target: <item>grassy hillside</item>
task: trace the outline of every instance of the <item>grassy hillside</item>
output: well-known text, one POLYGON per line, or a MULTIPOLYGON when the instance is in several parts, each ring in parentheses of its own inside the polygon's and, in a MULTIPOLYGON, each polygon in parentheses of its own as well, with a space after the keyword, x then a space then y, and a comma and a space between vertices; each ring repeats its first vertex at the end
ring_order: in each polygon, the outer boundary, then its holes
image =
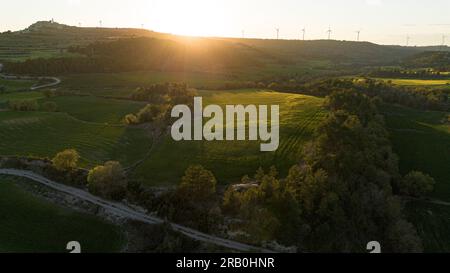
POLYGON ((132 91, 139 87, 146 86, 157 83, 164 83, 168 82, 177 83, 187 83, 189 86, 200 89, 215 89, 227 83, 242 80, 242 78, 235 78, 235 74, 219 73, 182 72, 142 71, 137 72, 117 73, 101 73, 79 74, 73 74, 64 76, 60 88, 64 90, 75 91, 85 94, 89 94, 105 96, 124 97, 129 97, 132 91))
POLYGON ((261 104, 269 105, 276 104, 280 105, 280 147, 276 152, 266 153, 260 152, 260 142, 237 141, 213 142, 202 141, 190 142, 174 142, 169 135, 154 150, 151 157, 144 162, 136 171, 135 176, 148 185, 170 185, 178 182, 187 167, 192 164, 201 164, 207 168, 212 170, 221 183, 236 182, 245 174, 252 175, 261 166, 267 168, 274 165, 280 169, 283 174, 297 161, 298 154, 304 143, 311 138, 318 123, 324 118, 325 112, 321 105, 323 100, 318 98, 293 94, 289 94, 267 91, 245 90, 237 91, 204 91, 200 94, 204 100, 204 104, 217 104, 223 106, 227 104, 261 104))
MULTIPOLYGON (((273 71, 285 73, 298 73, 312 68, 314 63, 321 63, 321 67, 330 73, 363 66, 396 64, 405 58, 430 49, 431 48, 388 46, 383 46, 365 42, 359 42, 324 40, 307 41, 289 40, 202 38, 191 38, 160 33, 139 29, 87 28, 81 28, 46 22, 39 22, 22 31, 0 34, 0 61, 14 62, 40 58, 39 63, 27 63, 28 69, 10 64, 12 72, 55 74, 81 72, 120 72, 153 69, 165 71, 214 72, 229 72, 238 67, 245 68, 246 73, 259 71, 266 72, 273 71), (42 60, 51 57, 52 61, 42 60), (342 70, 336 70, 337 65, 342 70), (40 72, 36 69, 45 70, 40 72)), ((8 70, 8 64, 4 69, 8 70)))
POLYGON ((83 252, 119 252, 123 244, 124 237, 119 228, 103 221, 94 216, 76 212, 72 210, 59 207, 49 202, 34 196, 18 186, 16 182, 20 180, 25 183, 30 183, 30 181, 0 175, 0 252, 67 252, 66 245, 69 241, 78 241, 81 243, 83 252))
POLYGON ((398 106, 385 106, 383 109, 386 119, 387 125, 391 134, 394 149, 400 158, 400 168, 403 173, 413 170, 418 170, 428 173, 434 177, 437 182, 433 196, 443 200, 450 201, 450 168, 448 167, 450 160, 450 125, 443 123, 448 114, 442 112, 420 111, 398 106))
POLYGON ((39 103, 44 103, 50 101, 56 103, 58 111, 66 113, 80 120, 84 121, 100 123, 123 125, 123 119, 127 114, 136 112, 146 105, 145 103, 122 100, 100 98, 91 96, 61 96, 63 97, 58 97, 46 99, 42 99, 39 103))
POLYGON ((450 250, 450 207, 445 205, 433 204, 425 202, 409 202, 406 207, 408 218, 415 226, 423 242, 425 251, 429 253, 448 253, 450 250))
POLYGON ((100 41, 106 41, 121 38, 126 38, 142 36, 151 37, 155 35, 161 37, 165 37, 162 35, 158 35, 152 32, 139 29, 92 28, 81 28, 54 23, 46 21, 42 21, 34 24, 24 30, 15 32, 7 32, 0 34, 0 60, 7 61, 21 61, 32 58, 69 57, 74 55, 67 53, 67 48, 71 46, 82 45, 86 45, 93 42, 100 41))
POLYGON ((0 95, 1 93, 12 92, 29 90, 36 82, 31 80, 7 80, 0 77, 0 95))
POLYGON ((120 126, 113 126, 102 124, 83 122, 63 113, 17 112, 4 111, 6 112, 0 112, 0 154, 5 155, 19 155, 28 156, 28 155, 53 157, 59 151, 69 148, 75 148, 80 152, 83 165, 90 166, 110 160, 117 160, 126 165, 131 164, 143 157, 146 152, 146 148, 150 145, 150 140, 142 129, 127 128, 120 126))

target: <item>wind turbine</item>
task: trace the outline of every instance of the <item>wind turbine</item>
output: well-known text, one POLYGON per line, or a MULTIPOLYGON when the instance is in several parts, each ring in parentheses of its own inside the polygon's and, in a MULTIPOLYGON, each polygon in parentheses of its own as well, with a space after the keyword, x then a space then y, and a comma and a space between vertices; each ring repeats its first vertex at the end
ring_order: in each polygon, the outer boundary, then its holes
POLYGON ((360 39, 360 36, 361 30, 354 31, 357 33, 357 40, 359 43, 360 39))
POLYGON ((276 28, 277 37, 277 41, 279 39, 279 35, 280 29, 278 28, 276 28))
POLYGON ((306 29, 305 26, 302 30, 302 35, 303 33, 302 38, 303 36, 303 42, 305 39, 306 29))
POLYGON ((327 29, 328 36, 328 40, 331 40, 331 37, 332 31, 330 26, 328 30, 327 29))
POLYGON ((102 20, 100 20, 99 23, 100 29, 102 26, 102 20))
POLYGON ((410 46, 409 45, 411 38, 409 35, 409 33, 406 38, 406 46, 410 46))

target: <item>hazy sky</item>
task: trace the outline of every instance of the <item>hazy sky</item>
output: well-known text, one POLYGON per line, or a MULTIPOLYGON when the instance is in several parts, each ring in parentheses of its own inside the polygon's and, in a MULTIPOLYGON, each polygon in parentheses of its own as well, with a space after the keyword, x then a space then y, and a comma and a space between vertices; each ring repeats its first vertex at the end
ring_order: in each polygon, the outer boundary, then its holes
POLYGON ((280 38, 299 39, 302 27, 306 27, 306 39, 323 39, 327 37, 326 31, 330 25, 333 31, 332 38, 342 40, 356 40, 356 30, 361 29, 361 39, 383 44, 406 44, 407 35, 411 36, 410 45, 433 45, 442 44, 442 36, 447 34, 446 44, 450 45, 450 0, 130 0, 126 1, 114 0, 2 0, 0 8, 0 31, 22 29, 36 21, 53 19, 58 22, 73 25, 98 26, 101 19, 105 27, 140 27, 143 23, 145 28, 157 31, 189 35, 241 37, 244 29, 246 37, 275 38, 275 28, 280 28, 280 38))

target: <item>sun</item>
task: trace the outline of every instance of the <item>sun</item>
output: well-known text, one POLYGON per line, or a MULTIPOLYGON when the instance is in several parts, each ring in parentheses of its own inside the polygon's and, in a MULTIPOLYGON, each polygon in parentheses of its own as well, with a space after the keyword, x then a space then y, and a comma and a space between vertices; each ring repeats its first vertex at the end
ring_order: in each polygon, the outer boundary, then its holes
POLYGON ((227 20, 222 6, 223 2, 219 1, 194 0, 192 1, 164 1, 159 8, 163 11, 155 15, 158 17, 158 29, 162 32, 167 32, 180 35, 193 36, 219 36, 224 34, 227 23, 231 20, 227 20))

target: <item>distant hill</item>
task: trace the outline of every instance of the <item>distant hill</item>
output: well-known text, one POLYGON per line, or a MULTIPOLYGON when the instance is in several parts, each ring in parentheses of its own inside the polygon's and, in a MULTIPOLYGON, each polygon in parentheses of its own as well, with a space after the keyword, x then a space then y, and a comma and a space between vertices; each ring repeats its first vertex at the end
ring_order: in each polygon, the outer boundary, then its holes
POLYGON ((369 66, 395 65, 414 55, 434 48, 386 46, 365 42, 357 42, 326 40, 305 41, 287 40, 214 38, 190 38, 140 29, 124 28, 82 28, 45 21, 40 21, 21 31, 0 34, 0 61, 6 63, 5 70, 9 70, 13 67, 13 72, 31 73, 30 66, 36 74, 57 71, 67 73, 85 71, 127 71, 135 69, 188 70, 210 71, 225 70, 238 67, 271 65, 293 67, 313 61, 323 61, 333 65, 333 69, 345 67, 355 68, 369 66), (27 61, 29 69, 7 63, 27 61), (58 69, 58 65, 63 65, 64 69, 58 69), (74 61, 66 58, 79 58, 74 61), (39 61, 30 62, 31 58, 39 61), (37 66, 42 71, 35 71, 37 66), (42 60, 51 58, 56 60, 42 60))
POLYGON ((428 52, 422 52, 418 54, 412 56, 404 60, 403 64, 407 67, 414 68, 431 68, 437 70, 446 72, 450 71, 450 52, 446 51, 432 51, 428 52))

